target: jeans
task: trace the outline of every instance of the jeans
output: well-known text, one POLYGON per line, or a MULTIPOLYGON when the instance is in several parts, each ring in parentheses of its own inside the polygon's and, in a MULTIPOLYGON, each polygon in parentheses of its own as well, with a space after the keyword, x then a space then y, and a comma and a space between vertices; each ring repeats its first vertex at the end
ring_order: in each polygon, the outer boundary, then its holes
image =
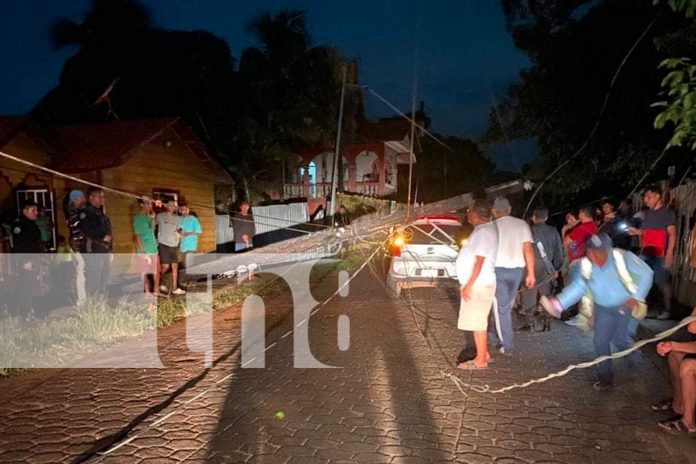
POLYGON ((86 292, 89 297, 108 298, 108 292, 111 268, 111 253, 86 253, 82 255, 85 261, 86 285, 86 292))
POLYGON ((662 311, 671 314, 672 293, 672 289, 670 281, 670 269, 665 267, 665 257, 655 257, 641 256, 641 259, 646 262, 654 272, 653 279, 653 285, 658 286, 662 295, 663 305, 662 311))
POLYGON ((524 268, 506 268, 496 267, 496 289, 495 296, 497 303, 497 314, 494 314, 495 326, 495 335, 506 352, 512 351, 514 347, 512 320, 512 310, 524 273, 524 268))
MULTIPOLYGON (((598 356, 610 355, 612 344, 620 351, 630 347, 628 331, 629 323, 632 318, 631 313, 631 309, 626 306, 610 307, 603 307, 595 304, 594 309, 594 345, 595 351, 598 356)), ((598 364, 597 369, 599 380, 605 382, 613 382, 612 360, 608 360, 598 364)))
POLYGON ((76 305, 80 305, 84 303, 86 299, 86 284, 85 265, 85 261, 82 253, 76 252, 72 254, 75 266, 75 287, 76 305))

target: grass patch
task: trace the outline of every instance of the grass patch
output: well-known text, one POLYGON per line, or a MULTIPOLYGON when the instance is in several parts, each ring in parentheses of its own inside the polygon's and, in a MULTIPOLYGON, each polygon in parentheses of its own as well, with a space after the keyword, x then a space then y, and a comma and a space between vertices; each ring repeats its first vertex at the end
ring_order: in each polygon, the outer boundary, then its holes
POLYGON ((64 319, 28 319, 21 317, 5 316, 0 323, 0 366, 22 366, 22 368, 10 367, 0 367, 0 377, 18 373, 30 368, 47 367, 56 366, 75 358, 82 353, 88 353, 100 347, 126 337, 139 335, 155 324, 154 314, 149 314, 131 302, 123 301, 112 307, 103 301, 95 300, 78 308, 72 316, 64 319))
MULTIPOLYGON (((160 299, 157 312, 147 312, 141 302, 123 300, 111 305, 102 300, 94 300, 76 309, 74 313, 64 319, 28 319, 20 317, 5 316, 0 318, 0 367, 0 377, 18 374, 28 369, 60 366, 78 359, 83 355, 95 352, 128 337, 139 336, 149 329, 167 327, 191 314, 207 309, 203 305, 199 308, 183 299, 160 299)), ((216 290, 213 296, 213 307, 215 311, 243 303, 250 295, 267 296, 272 294, 285 284, 282 279, 255 278, 240 285, 216 290)), ((320 280, 335 270, 354 272, 369 255, 364 244, 345 250, 341 260, 336 263, 319 263, 315 275, 320 280)))

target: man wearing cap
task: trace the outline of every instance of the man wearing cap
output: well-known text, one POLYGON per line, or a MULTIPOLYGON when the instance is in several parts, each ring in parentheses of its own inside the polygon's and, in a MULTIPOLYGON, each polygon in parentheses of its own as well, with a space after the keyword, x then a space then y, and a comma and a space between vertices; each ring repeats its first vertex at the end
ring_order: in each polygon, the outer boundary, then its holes
POLYGON ((86 241, 82 229, 82 223, 86 216, 84 209, 87 202, 85 195, 81 190, 72 190, 69 194, 68 199, 69 201, 65 210, 65 214, 69 231, 69 243, 73 253, 73 261, 75 264, 76 279, 75 284, 76 300, 76 304, 80 305, 84 303, 86 299, 86 290, 85 261, 82 254, 85 252, 86 241))
POLYGON ((511 216, 511 205, 508 199, 502 196, 496 198, 493 203, 492 210, 493 215, 496 219, 494 223, 498 232, 498 249, 495 262, 497 311, 494 309, 495 333, 501 346, 500 353, 510 353, 514 348, 512 321, 512 310, 521 282, 525 278, 525 286, 529 289, 533 288, 536 282, 535 271, 535 259, 532 234, 529 226, 526 221, 511 216))
MULTIPOLYGON (((653 272, 647 264, 631 252, 612 247, 611 239, 605 234, 592 235, 587 242, 586 256, 571 269, 571 281, 557 297, 542 297, 540 301, 543 308, 553 317, 560 318, 562 312, 579 302, 588 291, 594 302, 594 348, 598 356, 610 355, 612 343, 620 350, 628 348, 629 342, 628 328, 634 309, 644 301, 652 285, 653 272)), ((610 359, 598 365, 598 381, 594 385, 595 390, 605 390, 613 387, 613 375, 610 359)))

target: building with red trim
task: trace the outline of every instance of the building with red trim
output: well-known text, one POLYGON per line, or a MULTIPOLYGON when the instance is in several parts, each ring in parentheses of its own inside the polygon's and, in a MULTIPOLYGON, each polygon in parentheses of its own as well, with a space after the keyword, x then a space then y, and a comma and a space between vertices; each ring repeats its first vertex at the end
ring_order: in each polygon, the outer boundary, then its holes
MULTIPOLYGON (((341 150, 342 156, 339 165, 339 176, 338 191, 354 193, 377 197, 393 196, 397 193, 397 182, 399 166, 408 165, 411 154, 410 137, 411 124, 405 118, 396 120, 366 121, 358 123, 352 142, 341 150)), ((313 146, 298 150, 296 163, 290 171, 286 173, 283 185, 283 199, 300 198, 307 198, 310 203, 323 203, 330 194, 334 151, 333 147, 319 147, 313 146)))

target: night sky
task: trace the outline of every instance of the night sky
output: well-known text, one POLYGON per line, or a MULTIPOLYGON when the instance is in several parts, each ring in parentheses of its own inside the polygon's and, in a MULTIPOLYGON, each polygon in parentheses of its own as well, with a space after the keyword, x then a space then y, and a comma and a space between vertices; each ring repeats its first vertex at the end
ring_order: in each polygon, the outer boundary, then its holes
MULTIPOLYGON (((415 51, 418 45, 418 98, 424 100, 435 131, 477 139, 485 129, 492 101, 501 99, 507 86, 515 81, 520 70, 528 64, 526 58, 516 50, 506 29, 499 0, 441 0, 434 2, 419 0, 354 0, 350 2, 325 0, 258 0, 240 1, 218 0, 143 0, 158 26, 171 29, 205 29, 227 40, 234 56, 238 58, 242 50, 255 42, 245 29, 250 19, 264 10, 275 11, 284 8, 305 9, 308 13, 308 24, 314 43, 339 47, 347 56, 359 58, 361 82, 372 87, 404 111, 410 111, 415 51)), ((0 59, 4 66, 0 76, 0 114, 21 114, 31 109, 45 92, 56 85, 64 61, 74 50, 53 51, 49 37, 49 26, 59 17, 81 20, 91 0, 0 0, 0 59)), ((532 156, 533 144, 517 143, 507 147, 490 149, 491 155, 500 169, 517 170, 532 156)), ((394 113, 373 97, 366 94, 368 117, 388 116, 394 113)))

